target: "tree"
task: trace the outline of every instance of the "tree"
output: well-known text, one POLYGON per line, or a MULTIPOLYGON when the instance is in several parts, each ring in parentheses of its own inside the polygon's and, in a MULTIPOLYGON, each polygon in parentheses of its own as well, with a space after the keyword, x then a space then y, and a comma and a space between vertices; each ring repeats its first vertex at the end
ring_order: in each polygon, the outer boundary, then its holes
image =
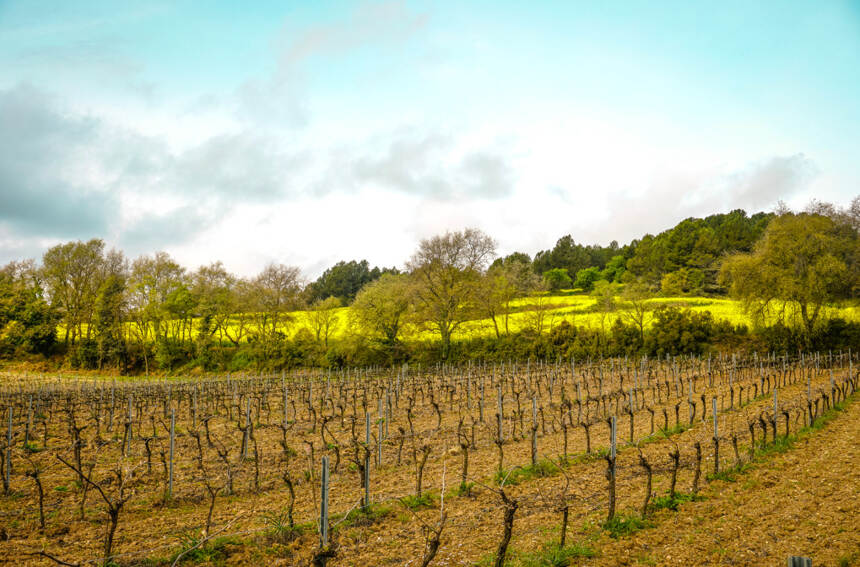
POLYGON ((501 319, 504 326, 505 334, 509 334, 509 319, 511 311, 511 302, 517 298, 539 289, 541 284, 540 278, 532 270, 527 256, 516 253, 507 257, 504 262, 494 262, 483 277, 477 291, 476 302, 481 315, 491 320, 497 339, 501 336, 499 325, 501 319))
POLYGON ((421 241, 418 249, 406 264, 415 279, 416 307, 422 318, 439 332, 442 344, 442 358, 447 360, 452 334, 475 310, 475 302, 482 274, 488 262, 495 252, 495 241, 480 230, 468 228, 463 231, 450 232, 421 241))
POLYGON ((811 335, 825 306, 830 303, 849 298, 855 293, 858 286, 860 266, 858 255, 858 231, 849 224, 823 215, 805 213, 795 214, 787 213, 771 221, 762 238, 750 254, 738 254, 728 257, 723 263, 720 274, 722 282, 729 287, 732 296, 742 301, 746 309, 762 324, 770 313, 776 313, 782 320, 786 314, 798 313, 807 335, 811 335))
POLYGON ((619 284, 611 283, 604 280, 600 280, 596 282, 590 295, 595 298, 595 302, 594 309, 599 313, 601 325, 601 330, 602 334, 606 335, 606 319, 616 308, 615 296, 618 294, 619 284))
POLYGON ((102 368, 105 362, 121 365, 126 361, 127 353, 123 328, 126 310, 126 282, 120 275, 110 275, 100 287, 96 300, 94 321, 95 337, 98 348, 98 368, 102 368))
POLYGON ((506 256, 497 258, 492 263, 490 267, 491 270, 509 266, 515 264, 523 264, 530 265, 532 261, 531 257, 527 254, 522 252, 514 252, 506 256))
POLYGON ((31 262, 13 262, 0 269, 0 353, 11 354, 18 351, 48 355, 56 342, 56 329, 61 315, 45 301, 37 276, 37 271, 31 262))
POLYGON ((339 322, 340 318, 336 310, 341 307, 341 302, 335 297, 329 297, 326 299, 316 301, 312 306, 308 314, 315 337, 318 344, 321 340, 326 348, 328 348, 328 341, 330 336, 339 322))
POLYGON ((621 297, 627 302, 628 306, 624 313, 624 318, 636 327, 638 331, 640 344, 644 341, 644 329, 648 314, 651 309, 649 302, 652 295, 647 285, 641 282, 633 282, 626 285, 621 297))
POLYGON ((539 252, 535 255, 533 266, 536 273, 541 274, 553 268, 561 268, 566 270, 569 276, 576 274, 579 270, 584 269, 592 265, 590 251, 578 243, 577 245, 571 235, 566 235, 559 239, 553 249, 539 252))
POLYGON ((542 284, 535 290, 538 292, 531 296, 527 311, 525 312, 524 317, 527 328, 534 332, 536 335, 541 336, 547 324, 547 320, 549 317, 549 331, 551 332, 553 327, 551 313, 557 306, 552 302, 551 297, 546 292, 545 288, 542 284))
POLYGON ((561 268, 553 268, 543 273, 543 278, 544 282, 550 291, 557 291, 564 288, 568 288, 572 285, 572 280, 565 269, 561 268))
POLYGON ((43 256, 43 266, 42 273, 51 303, 61 314, 65 343, 74 342, 78 338, 90 335, 91 322, 96 294, 102 282, 101 276, 104 265, 104 242, 99 239, 93 239, 85 243, 80 241, 61 244, 50 248, 43 256))
POLYGON ((165 252, 160 251, 151 256, 142 256, 133 261, 129 285, 130 291, 130 304, 138 336, 144 344, 152 334, 157 341, 166 336, 168 329, 169 314, 166 309, 168 299, 179 287, 184 285, 185 270, 165 252))
POLYGON ((384 273, 398 273, 395 268, 381 268, 375 267, 370 269, 367 260, 354 261, 341 261, 329 268, 314 282, 308 285, 307 293, 309 304, 332 297, 336 297, 344 304, 350 304, 355 298, 360 289, 369 283, 377 279, 384 273))
POLYGON ((402 275, 384 274, 377 280, 366 285, 358 294, 350 309, 350 313, 355 324, 363 331, 373 335, 385 345, 392 346, 396 344, 400 333, 407 319, 412 291, 406 276, 402 275))
POLYGON ((198 333, 197 338, 198 345, 202 347, 209 343, 216 334, 221 341, 228 334, 229 322, 232 313, 240 309, 236 295, 237 278, 228 272, 219 261, 208 266, 201 266, 192 276, 191 290, 197 306, 198 321, 197 326, 198 333))
POLYGON ((622 277, 626 270, 626 260, 623 255, 614 255, 601 273, 601 278, 609 282, 620 283, 622 282, 622 277))
POLYGON ((290 311, 297 309, 300 304, 300 296, 302 285, 300 270, 296 267, 279 264, 268 264, 251 283, 251 292, 252 308, 256 321, 256 335, 262 345, 264 357, 270 353, 273 345, 285 338, 287 330, 287 326, 291 321, 290 311))
POLYGON ((576 273, 576 278, 574 284, 575 286, 580 288, 584 291, 590 291, 593 289, 594 285, 601 277, 601 271, 596 267, 591 267, 580 270, 576 273))
POLYGON ((678 270, 664 275, 661 281, 661 292, 667 295, 694 295, 702 292, 705 278, 704 274, 701 270, 694 268, 681 268, 678 270))

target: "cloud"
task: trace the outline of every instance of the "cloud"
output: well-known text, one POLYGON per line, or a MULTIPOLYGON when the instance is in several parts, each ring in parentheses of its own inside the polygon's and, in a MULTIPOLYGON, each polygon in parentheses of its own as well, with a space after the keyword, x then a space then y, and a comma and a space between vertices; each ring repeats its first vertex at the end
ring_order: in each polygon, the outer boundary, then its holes
POLYGON ((168 245, 177 245, 190 240, 219 219, 197 207, 188 205, 180 207, 165 213, 143 215, 121 233, 118 244, 128 253, 150 253, 155 250, 163 249, 168 245))
POLYGON ((819 174, 819 170, 814 163, 803 154, 774 157, 761 163, 753 164, 744 171, 727 177, 725 183, 732 200, 752 209, 757 210, 774 205, 779 200, 785 200, 806 187, 819 174))
POLYGON ((342 149, 332 152, 329 170, 316 185, 317 195, 337 190, 353 192, 368 188, 399 192, 431 199, 445 200, 464 199, 497 199, 508 195, 513 191, 514 177, 511 167, 502 155, 486 149, 475 150, 458 148, 450 137, 434 133, 421 135, 413 131, 393 135, 394 139, 383 145, 382 151, 372 153, 365 144, 358 148, 342 149))
POLYGON ((48 96, 29 86, 20 86, 7 91, 0 91, 0 169, 0 222, 14 229, 17 234, 67 238, 81 238, 106 231, 116 205, 115 197, 93 183, 105 172, 89 163, 94 153, 99 153, 100 126, 96 120, 63 115, 48 96))
POLYGON ((168 247, 189 240, 207 224, 220 219, 239 203, 271 203, 287 196, 294 188, 289 179, 303 169, 304 153, 285 150, 276 141, 248 130, 211 137, 184 151, 172 153, 164 139, 114 127, 99 117, 69 113, 57 99, 31 86, 22 85, 0 92, 0 200, 0 229, 13 236, 0 242, 0 255, 7 256, 11 250, 27 248, 20 238, 58 239, 113 238, 135 249, 168 247))
POLYGON ((286 44, 279 59, 279 67, 282 71, 293 67, 315 56, 328 56, 347 52, 366 45, 388 45, 401 43, 409 39, 427 24, 428 15, 411 13, 403 2, 382 2, 359 5, 346 19, 310 27, 294 40, 286 44))
POLYGON ((640 194, 614 193, 608 196, 606 212, 600 222, 586 225, 580 233, 588 239, 603 239, 609 231, 618 241, 628 241, 648 233, 656 233, 670 228, 685 218, 705 216, 740 208, 752 213, 771 209, 780 200, 786 200, 807 189, 818 174, 817 166, 802 153, 785 156, 775 156, 732 169, 724 167, 703 171, 677 171, 657 177, 640 194), (610 222, 617 230, 607 231, 603 222, 610 222))
POLYGON ((292 153, 283 149, 274 140, 248 131, 219 135, 204 141, 199 145, 175 157, 169 172, 171 184, 198 197, 217 197, 227 202, 264 202, 287 195, 290 189, 290 177, 296 175, 310 158, 305 152, 292 153))
POLYGON ((236 114, 241 118, 255 123, 262 127, 285 126, 292 128, 300 128, 308 125, 310 112, 307 85, 303 67, 314 59, 350 55, 363 48, 370 47, 392 50, 406 42, 425 26, 428 18, 425 14, 416 14, 409 11, 403 2, 364 3, 355 8, 346 18, 309 27, 296 35, 285 29, 276 43, 278 52, 274 71, 270 76, 246 81, 236 91, 236 114))

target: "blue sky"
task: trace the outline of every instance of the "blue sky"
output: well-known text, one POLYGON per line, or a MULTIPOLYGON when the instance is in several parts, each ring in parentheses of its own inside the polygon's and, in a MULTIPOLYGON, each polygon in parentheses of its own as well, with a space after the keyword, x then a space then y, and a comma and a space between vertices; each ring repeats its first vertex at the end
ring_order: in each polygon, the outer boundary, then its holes
POLYGON ((233 271, 251 275, 271 260, 301 266, 310 278, 339 259, 366 258, 376 264, 402 264, 421 238, 446 230, 476 225, 498 239, 500 253, 547 248, 566 233, 583 242, 623 241, 667 228, 683 218, 734 209, 769 210, 780 200, 802 208, 812 197, 844 204, 860 192, 860 2, 567 2, 549 3, 460 2, 262 3, 155 3, 0 1, 0 261, 35 256, 59 241, 100 237, 134 255, 165 249, 190 267, 220 259, 233 271))

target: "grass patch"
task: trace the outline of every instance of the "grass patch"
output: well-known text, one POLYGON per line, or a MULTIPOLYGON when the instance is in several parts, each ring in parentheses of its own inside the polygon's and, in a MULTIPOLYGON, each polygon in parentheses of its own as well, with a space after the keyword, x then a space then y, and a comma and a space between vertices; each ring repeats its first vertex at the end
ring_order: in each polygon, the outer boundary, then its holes
POLYGON ((660 428, 654 433, 645 438, 641 441, 641 445, 655 442, 666 439, 684 432, 689 429, 689 425, 679 423, 666 429, 660 428))
POLYGON ((635 514, 616 514, 612 519, 601 523, 600 527, 607 531, 609 536, 615 539, 626 536, 646 528, 652 527, 652 523, 635 514))
MULTIPOLYGON (((576 559, 596 557, 597 553, 593 548, 581 543, 576 543, 562 547, 556 542, 551 542, 543 545, 540 550, 532 552, 524 552, 509 548, 504 563, 505 567, 566 567, 576 564, 576 559)), ((491 553, 484 556, 477 562, 472 565, 476 567, 489 567, 495 564, 495 553, 491 553)))
POLYGON ((667 492, 667 494, 663 496, 657 496, 649 505, 650 508, 654 510, 667 509, 677 511, 679 505, 685 502, 699 501, 704 500, 704 497, 695 494, 675 492, 671 494, 667 492))
POLYGON ((559 474, 559 466, 553 462, 547 459, 541 459, 534 464, 530 464, 525 466, 517 467, 509 471, 497 471, 492 479, 497 483, 501 483, 504 479, 506 485, 516 485, 522 482, 537 478, 544 478, 559 474))
POLYGON ((240 544, 240 540, 233 537, 220 537, 202 543, 202 538, 192 532, 188 532, 180 536, 180 549, 170 557, 169 562, 171 564, 179 558, 178 564, 182 565, 186 564, 209 563, 217 565, 223 564, 229 555, 228 546, 240 544))
POLYGON ((716 473, 710 473, 706 475, 706 480, 709 482, 719 480, 733 483, 737 481, 737 475, 744 473, 748 465, 741 465, 740 467, 736 466, 729 469, 722 470, 716 473))
POLYGON ((285 544, 293 540, 303 532, 302 528, 296 525, 290 526, 289 518, 285 510, 280 512, 274 512, 263 514, 263 520, 265 527, 265 535, 269 541, 278 543, 285 544))
POLYGON ((404 496, 398 500, 407 508, 414 510, 418 510, 428 508, 432 508, 435 504, 435 498, 433 494, 429 492, 425 492, 420 496, 412 495, 404 496))
POLYGON ((572 565, 576 559, 595 557, 596 553, 593 549, 586 545, 580 543, 576 543, 562 547, 557 543, 544 544, 540 551, 521 554, 517 556, 511 564, 523 567, 566 567, 572 565))
POLYGON ((23 450, 28 453, 37 453, 45 450, 45 447, 40 447, 35 441, 31 441, 26 443, 22 445, 23 450))
POLYGON ((349 512, 340 522, 346 527, 371 525, 378 520, 385 517, 391 513, 391 507, 380 504, 372 504, 365 508, 357 508, 349 512))

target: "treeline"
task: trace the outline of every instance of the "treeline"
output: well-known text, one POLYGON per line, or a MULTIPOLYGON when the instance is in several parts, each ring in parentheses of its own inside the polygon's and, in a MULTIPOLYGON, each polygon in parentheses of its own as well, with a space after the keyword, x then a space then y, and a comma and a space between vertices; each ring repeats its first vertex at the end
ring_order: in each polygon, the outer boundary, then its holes
POLYGON ((622 246, 581 246, 565 235, 553 249, 540 252, 533 259, 520 252, 497 259, 494 240, 477 230, 468 229, 423 240, 403 269, 370 267, 367 261, 343 261, 329 268, 314 282, 304 281, 299 268, 273 263, 249 279, 230 274, 219 262, 188 271, 163 251, 129 260, 121 251, 107 249, 103 240, 68 242, 49 249, 38 264, 33 260, 11 263, 0 269, 0 357, 22 359, 48 357, 58 364, 83 368, 115 368, 127 372, 199 367, 207 370, 297 366, 390 364, 410 360, 426 362, 462 357, 497 358, 683 352, 699 352, 709 345, 756 341, 776 351, 856 341, 856 324, 832 320, 827 314, 828 305, 858 298, 860 197, 845 209, 815 202, 804 212, 747 215, 742 211, 683 221, 672 229, 622 246), (736 296, 756 321, 754 332, 713 321, 709 315, 669 309, 650 313, 649 297, 658 294, 718 292, 736 296), (575 285, 595 296, 595 309, 604 314, 620 310, 625 314, 597 330, 552 323, 546 292, 575 285), (490 338, 476 339, 460 332, 465 322, 485 319, 494 331, 490 338), (527 310, 528 325, 511 326, 512 314, 527 310), (436 340, 404 340, 431 331, 436 340), (531 297, 526 307, 516 300, 531 297))
MULTIPOLYGON (((577 244, 569 234, 558 240, 554 248, 538 252, 531 262, 534 272, 544 276, 549 286, 554 289, 572 286, 588 291, 600 280, 619 283, 630 281, 641 281, 668 294, 725 294, 727 290, 717 279, 721 259, 728 254, 751 251, 775 213, 757 213, 749 217, 745 211, 739 209, 726 214, 715 214, 702 219, 689 217, 674 227, 655 236, 648 234, 621 247, 615 240, 607 246, 577 244)), ((496 262, 515 260, 530 260, 526 254, 517 253, 496 262)))

